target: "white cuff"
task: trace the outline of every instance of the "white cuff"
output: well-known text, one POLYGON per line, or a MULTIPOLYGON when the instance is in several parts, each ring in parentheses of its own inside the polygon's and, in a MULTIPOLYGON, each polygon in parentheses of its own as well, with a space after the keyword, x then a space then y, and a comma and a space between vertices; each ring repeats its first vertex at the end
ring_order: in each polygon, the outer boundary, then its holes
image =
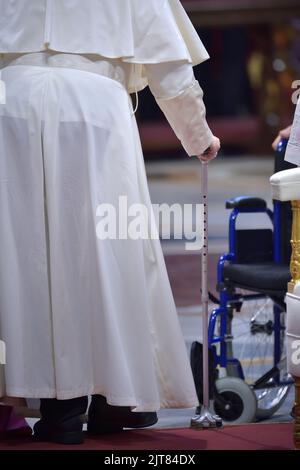
POLYGON ((179 140, 181 141, 182 145, 189 156, 200 155, 210 146, 213 139, 213 135, 206 121, 206 112, 203 100, 203 92, 198 82, 195 80, 193 85, 181 92, 178 96, 167 99, 156 98, 157 103, 163 112, 179 140))

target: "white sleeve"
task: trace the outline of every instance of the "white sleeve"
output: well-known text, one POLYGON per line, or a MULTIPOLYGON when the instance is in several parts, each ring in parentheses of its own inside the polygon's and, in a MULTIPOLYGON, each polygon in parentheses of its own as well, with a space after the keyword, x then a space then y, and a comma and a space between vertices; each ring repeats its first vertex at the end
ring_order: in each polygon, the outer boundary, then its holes
POLYGON ((213 139, 213 135, 206 121, 206 110, 203 101, 203 92, 199 84, 195 79, 192 66, 191 64, 180 62, 165 63, 146 65, 145 66, 150 89, 160 107, 188 155, 201 155, 210 145, 213 139))

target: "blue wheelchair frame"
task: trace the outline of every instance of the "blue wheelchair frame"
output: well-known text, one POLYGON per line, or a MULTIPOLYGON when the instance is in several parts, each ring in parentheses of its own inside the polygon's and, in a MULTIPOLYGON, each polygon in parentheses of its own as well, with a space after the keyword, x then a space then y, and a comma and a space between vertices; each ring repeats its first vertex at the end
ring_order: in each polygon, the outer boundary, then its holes
MULTIPOLYGON (((238 358, 228 357, 227 342, 233 338, 228 336, 227 331, 230 302, 238 301, 240 297, 238 294, 231 293, 223 286, 220 290, 220 304, 218 308, 214 309, 209 318, 208 335, 208 341, 209 347, 214 351, 214 365, 225 368, 229 365, 235 366, 239 378, 245 380, 242 366, 238 358), (219 318, 220 320, 219 335, 215 335, 216 323, 219 318), (212 347, 220 343, 219 353, 217 353, 217 347, 212 347)), ((273 225, 273 260, 277 263, 281 263, 281 244, 280 221, 280 213, 281 207, 280 202, 274 201, 274 206, 273 211, 267 208, 234 208, 230 214, 229 223, 229 252, 224 254, 219 258, 217 270, 217 278, 218 286, 222 286, 224 282, 223 272, 225 263, 236 263, 236 258, 235 248, 236 246, 236 226, 237 218, 240 213, 265 213, 273 225)), ((273 368, 279 364, 282 355, 281 334, 285 328, 281 323, 281 318, 282 310, 278 305, 274 304, 273 309, 274 318, 273 329, 274 339, 273 362, 273 368)), ((244 301, 261 298, 265 298, 266 294, 257 293, 243 296, 244 301)), ((277 385, 287 385, 293 383, 292 379, 280 380, 279 373, 274 376, 277 385)), ((261 387, 261 378, 253 385, 254 389, 261 387)))

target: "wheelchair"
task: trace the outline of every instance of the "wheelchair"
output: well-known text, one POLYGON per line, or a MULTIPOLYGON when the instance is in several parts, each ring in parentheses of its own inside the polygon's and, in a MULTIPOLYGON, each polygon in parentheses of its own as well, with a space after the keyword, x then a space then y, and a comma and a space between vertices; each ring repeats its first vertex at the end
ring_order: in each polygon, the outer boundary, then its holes
MULTIPOLYGON (((292 216, 290 203, 273 202, 273 210, 268 209, 266 201, 258 197, 242 197, 226 200, 226 208, 231 210, 229 218, 229 251, 219 258, 217 269, 217 290, 219 294, 218 307, 214 309, 209 318, 208 339, 216 379, 213 386, 214 409, 225 423, 241 423, 270 418, 282 405, 288 394, 293 382, 286 370, 285 331, 285 296, 290 275, 289 264, 291 251, 290 243, 292 216), (239 229, 236 224, 243 213, 246 218, 263 214, 267 227, 256 229, 239 229)), ((281 141, 275 160, 275 172, 293 166, 283 161, 287 141, 281 141)))

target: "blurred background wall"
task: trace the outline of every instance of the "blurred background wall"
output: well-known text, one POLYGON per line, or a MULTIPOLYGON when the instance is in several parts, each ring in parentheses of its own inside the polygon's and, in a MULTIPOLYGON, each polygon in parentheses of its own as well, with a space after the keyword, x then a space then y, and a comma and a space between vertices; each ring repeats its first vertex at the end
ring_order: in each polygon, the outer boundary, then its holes
MULTIPOLYGON (((294 91, 291 87, 293 81, 300 78, 300 0, 181 0, 210 55, 211 59, 195 68, 195 74, 203 89, 209 123, 214 133, 222 139, 222 150, 224 155, 261 154, 270 153, 270 143, 278 130, 291 122, 294 108, 291 98, 294 91)), ((137 114, 146 160, 169 157, 175 158, 183 154, 180 144, 169 127, 148 89, 141 92, 141 105, 137 114)))

